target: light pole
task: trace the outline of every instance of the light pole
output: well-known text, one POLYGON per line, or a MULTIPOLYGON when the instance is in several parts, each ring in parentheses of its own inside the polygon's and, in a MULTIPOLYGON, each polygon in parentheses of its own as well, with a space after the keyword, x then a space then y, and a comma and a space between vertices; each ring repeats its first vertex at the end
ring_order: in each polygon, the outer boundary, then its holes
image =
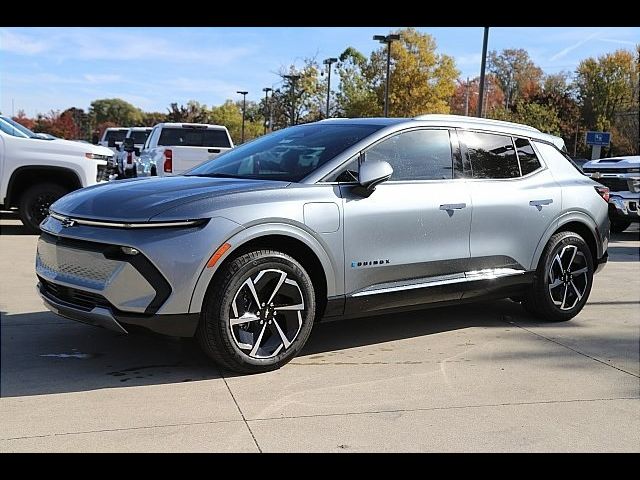
POLYGON ((267 123, 269 123, 269 127, 271 127, 270 123, 268 119, 271 115, 267 116, 268 111, 270 115, 270 104, 268 100, 268 93, 273 89, 269 87, 266 87, 262 89, 265 93, 265 99, 264 120, 264 134, 268 133, 267 132, 267 123))
POLYGON ((485 78, 486 60, 488 40, 489 27, 484 27, 483 46, 482 52, 481 69, 480 77, 479 96, 478 106, 477 113, 477 117, 483 117, 483 102, 484 98, 485 78))
POLYGON ((338 61, 338 59, 333 57, 326 59, 323 62, 324 65, 327 65, 328 69, 328 79, 327 92, 326 113, 326 118, 329 118, 330 99, 331 85, 331 65, 336 62, 338 61))
POLYGON ((294 94, 295 82, 300 79, 301 75, 284 75, 283 78, 286 78, 290 83, 291 108, 291 126, 295 125, 295 98, 294 94))
POLYGON ((245 133, 245 123, 246 101, 246 95, 249 93, 246 91, 237 91, 237 93, 243 95, 243 102, 242 117, 241 138, 241 143, 244 143, 245 133))
POLYGON ((384 112, 384 116, 388 118, 389 94, 390 70, 390 63, 391 45, 393 41, 400 40, 401 37, 400 34, 391 34, 386 36, 382 35, 374 35, 372 39, 377 40, 381 43, 387 43, 387 63, 386 70, 385 91, 384 112))
POLYGON ((465 105, 465 116, 468 116, 469 114, 469 100, 470 88, 469 77, 467 77, 466 86, 465 105))

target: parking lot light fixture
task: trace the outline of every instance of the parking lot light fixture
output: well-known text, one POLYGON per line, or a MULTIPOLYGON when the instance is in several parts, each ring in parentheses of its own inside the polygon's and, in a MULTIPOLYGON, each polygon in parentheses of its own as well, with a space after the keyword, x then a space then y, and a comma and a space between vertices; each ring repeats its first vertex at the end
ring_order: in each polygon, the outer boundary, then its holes
POLYGON ((241 138, 241 143, 244 143, 245 135, 245 125, 246 103, 246 96, 248 93, 248 91, 237 91, 237 93, 243 95, 243 100, 242 117, 241 138))
POLYGON ((326 114, 326 118, 329 118, 330 108, 330 103, 331 81, 331 65, 339 60, 333 57, 331 57, 324 60, 322 64, 327 65, 328 69, 328 78, 327 91, 326 114))
POLYGON ((378 41, 381 43, 387 44, 387 63, 386 70, 385 89, 384 112, 384 116, 388 118, 389 98, 390 67, 391 45, 393 41, 397 41, 401 39, 401 34, 390 34, 388 35, 374 35, 373 39, 378 41))
POLYGON ((274 90, 270 87, 266 87, 262 89, 265 93, 264 117, 264 134, 268 133, 267 132, 267 124, 269 124, 269 128, 271 128, 271 124, 270 120, 271 114, 271 106, 269 101, 268 94, 270 92, 274 90))

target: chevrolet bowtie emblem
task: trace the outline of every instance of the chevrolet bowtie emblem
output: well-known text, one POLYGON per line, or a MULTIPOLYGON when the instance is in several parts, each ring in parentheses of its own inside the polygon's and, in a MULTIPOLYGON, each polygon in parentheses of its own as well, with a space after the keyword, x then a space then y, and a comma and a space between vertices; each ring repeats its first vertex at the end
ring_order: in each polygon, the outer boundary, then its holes
POLYGON ((65 228, 74 226, 76 222, 73 219, 66 217, 65 218, 61 220, 61 226, 65 228))

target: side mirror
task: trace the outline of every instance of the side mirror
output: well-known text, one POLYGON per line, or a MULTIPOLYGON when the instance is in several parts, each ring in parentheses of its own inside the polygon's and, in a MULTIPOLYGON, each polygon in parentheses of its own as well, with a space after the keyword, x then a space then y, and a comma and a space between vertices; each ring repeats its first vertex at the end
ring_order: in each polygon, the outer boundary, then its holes
POLYGON ((116 147, 116 140, 114 138, 110 138, 108 141, 108 146, 109 148, 116 147))
POLYGON ((393 169, 389 163, 385 161, 373 161, 371 162, 362 162, 359 168, 358 182, 359 184, 358 189, 362 195, 368 196, 375 190, 376 186, 390 178, 393 173, 393 169))
POLYGON ((124 139, 123 143, 123 147, 124 151, 129 152, 133 152, 135 148, 134 145, 134 139, 131 137, 129 137, 124 139))

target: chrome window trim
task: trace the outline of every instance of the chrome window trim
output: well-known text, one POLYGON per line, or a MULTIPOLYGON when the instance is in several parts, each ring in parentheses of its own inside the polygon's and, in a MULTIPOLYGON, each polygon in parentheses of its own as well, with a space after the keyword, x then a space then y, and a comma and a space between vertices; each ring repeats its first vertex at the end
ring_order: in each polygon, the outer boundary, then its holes
POLYGON ((195 225, 203 221, 201 220, 185 220, 166 222, 128 223, 101 221, 81 219, 63 216, 54 212, 50 212, 50 216, 61 222, 73 222, 73 224, 91 226, 117 228, 129 229, 144 228, 182 227, 195 225))

